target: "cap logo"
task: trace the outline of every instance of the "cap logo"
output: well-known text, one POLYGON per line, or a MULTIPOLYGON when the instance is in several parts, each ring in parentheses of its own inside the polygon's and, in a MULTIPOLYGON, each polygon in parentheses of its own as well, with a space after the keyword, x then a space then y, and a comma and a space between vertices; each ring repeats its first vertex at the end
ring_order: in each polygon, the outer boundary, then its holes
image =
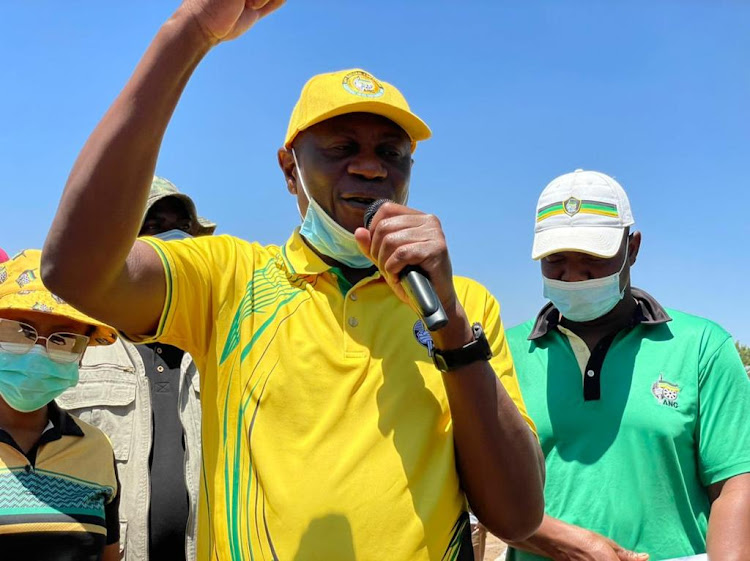
POLYGON ((362 71, 354 71, 346 75, 343 79, 342 84, 344 89, 349 93, 363 97, 374 98, 381 97, 384 93, 384 88, 381 83, 376 80, 373 76, 366 72, 362 71))
POLYGON ((588 214, 618 218, 619 216, 617 205, 600 201, 586 200, 580 200, 574 197, 571 197, 560 203, 554 203, 538 209, 537 212, 537 223, 553 216, 561 215, 565 214, 571 217, 578 214, 588 214))
POLYGON ((564 201, 563 205, 565 213, 569 216, 573 216, 578 213, 581 209, 581 200, 574 197, 571 197, 564 201))

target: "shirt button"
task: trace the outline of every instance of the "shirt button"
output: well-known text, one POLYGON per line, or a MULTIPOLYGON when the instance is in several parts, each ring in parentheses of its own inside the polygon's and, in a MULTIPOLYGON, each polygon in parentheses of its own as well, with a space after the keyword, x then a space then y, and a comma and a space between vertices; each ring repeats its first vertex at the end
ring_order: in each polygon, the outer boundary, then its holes
POLYGON ((164 372, 164 367, 162 365, 158 365, 160 366, 157 366, 157 371, 160 373, 164 372))
POLYGON ((163 351, 161 347, 157 347, 156 350, 157 354, 160 354, 161 355, 163 351))
POLYGON ((353 292, 350 294, 350 298, 352 301, 356 301, 357 299, 357 294, 353 292))
POLYGON ((593 370, 588 370, 586 373, 588 377, 593 377, 595 374, 593 370))
POLYGON ((348 324, 352 327, 357 327, 358 325, 358 321, 356 317, 350 317, 348 320, 348 324))

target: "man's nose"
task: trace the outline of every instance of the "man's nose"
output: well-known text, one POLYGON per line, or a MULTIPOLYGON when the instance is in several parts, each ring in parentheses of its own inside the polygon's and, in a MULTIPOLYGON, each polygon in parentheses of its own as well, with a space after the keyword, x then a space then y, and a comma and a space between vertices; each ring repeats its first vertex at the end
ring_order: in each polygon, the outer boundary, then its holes
POLYGON ((351 160, 347 170, 351 174, 358 175, 370 180, 377 179, 383 179, 387 177, 387 170, 382 164, 379 158, 374 154, 361 153, 351 160))

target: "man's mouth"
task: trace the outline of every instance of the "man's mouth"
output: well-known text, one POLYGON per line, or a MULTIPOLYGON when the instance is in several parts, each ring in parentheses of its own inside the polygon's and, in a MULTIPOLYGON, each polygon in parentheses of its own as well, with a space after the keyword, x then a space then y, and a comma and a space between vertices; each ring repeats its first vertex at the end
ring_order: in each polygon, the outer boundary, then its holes
POLYGON ((343 197, 343 201, 347 204, 354 207, 358 208, 365 209, 372 203, 378 199, 374 197, 358 196, 346 196, 348 197, 343 197))

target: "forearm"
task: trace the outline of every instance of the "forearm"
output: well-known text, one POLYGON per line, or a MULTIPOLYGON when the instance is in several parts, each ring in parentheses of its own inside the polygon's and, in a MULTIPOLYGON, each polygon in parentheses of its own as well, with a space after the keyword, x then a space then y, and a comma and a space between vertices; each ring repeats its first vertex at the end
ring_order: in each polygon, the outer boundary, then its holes
POLYGON ((628 559, 634 561, 640 560, 647 561, 649 557, 648 553, 629 550, 607 537, 587 529, 567 523, 555 518, 545 515, 542 523, 538 530, 531 536, 519 542, 509 542, 510 546, 558 561, 587 560, 593 559, 600 560, 621 560, 628 559))
POLYGON ((745 480, 733 485, 732 479, 726 483, 721 493, 712 504, 709 521, 707 540, 707 553, 712 561, 731 561, 745 559, 750 549, 750 485, 748 481, 750 473, 740 477, 745 480))
MULTIPOLYGON (((542 520, 543 512, 544 462, 537 440, 498 379, 490 364, 486 362, 476 362, 443 375, 451 412, 458 467, 463 488, 476 515, 489 530, 504 539, 523 539, 536 530, 542 520)), ((467 336, 463 330, 469 326, 461 310, 451 321, 452 332, 436 333, 436 347, 445 349, 457 348, 466 343, 467 336)))
POLYGON ((42 266, 44 280, 50 288, 75 304, 77 298, 97 298, 97 289, 103 289, 119 275, 142 223, 143 213, 163 135, 181 94, 192 72, 210 47, 210 42, 197 24, 179 10, 161 28, 127 84, 88 139, 72 169, 45 244, 42 266))
POLYGON ((522 541, 508 541, 508 545, 517 549, 533 553, 537 555, 553 558, 558 558, 564 555, 564 551, 570 548, 565 545, 570 541, 567 536, 569 525, 557 519, 545 515, 541 525, 534 534, 522 541))

